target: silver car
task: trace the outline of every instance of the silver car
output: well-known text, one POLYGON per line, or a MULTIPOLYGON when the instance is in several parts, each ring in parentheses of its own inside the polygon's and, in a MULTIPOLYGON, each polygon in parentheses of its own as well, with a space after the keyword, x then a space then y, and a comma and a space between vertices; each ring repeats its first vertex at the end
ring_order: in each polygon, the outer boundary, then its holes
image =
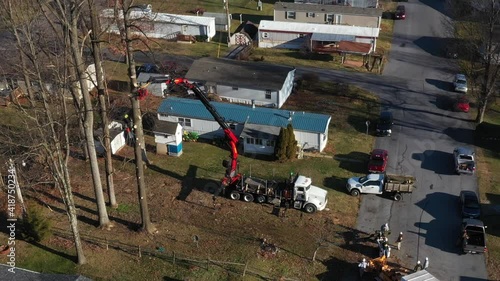
POLYGON ((467 83, 467 79, 465 75, 463 74, 456 74, 453 81, 453 89, 456 93, 457 92, 467 93, 468 89, 467 83))

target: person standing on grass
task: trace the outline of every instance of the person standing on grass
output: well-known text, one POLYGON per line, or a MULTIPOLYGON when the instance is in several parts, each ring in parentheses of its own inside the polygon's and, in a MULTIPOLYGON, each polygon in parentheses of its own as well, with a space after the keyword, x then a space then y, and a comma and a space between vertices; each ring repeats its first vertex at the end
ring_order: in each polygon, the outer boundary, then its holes
POLYGON ((401 232, 400 232, 396 241, 397 245, 397 249, 400 250, 403 237, 403 233, 401 232))

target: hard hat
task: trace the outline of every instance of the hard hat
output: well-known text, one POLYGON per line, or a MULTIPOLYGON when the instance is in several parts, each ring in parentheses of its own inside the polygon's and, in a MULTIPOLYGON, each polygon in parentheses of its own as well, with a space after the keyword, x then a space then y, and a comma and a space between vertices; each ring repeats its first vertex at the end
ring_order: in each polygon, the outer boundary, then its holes
POLYGON ((125 113, 124 118, 128 118, 129 117, 127 113, 126 115, 125 113))
POLYGON ((428 257, 426 257, 425 260, 428 260, 428 257))
POLYGON ((366 262, 366 260, 367 259, 363 258, 363 262, 366 262))
POLYGON ((418 261, 417 260, 417 264, 420 264, 422 262, 418 261))
POLYGON ((404 234, 402 233, 404 232, 400 232, 400 235, 404 234))

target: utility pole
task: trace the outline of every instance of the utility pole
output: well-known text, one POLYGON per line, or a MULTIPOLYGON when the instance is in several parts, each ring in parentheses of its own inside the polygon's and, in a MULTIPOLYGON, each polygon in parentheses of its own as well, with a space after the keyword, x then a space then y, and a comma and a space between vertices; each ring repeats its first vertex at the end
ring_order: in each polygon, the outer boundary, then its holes
POLYGON ((227 33, 228 35, 227 40, 228 46, 230 46, 231 28, 231 16, 229 12, 229 0, 223 0, 225 5, 226 14, 227 18, 227 33))

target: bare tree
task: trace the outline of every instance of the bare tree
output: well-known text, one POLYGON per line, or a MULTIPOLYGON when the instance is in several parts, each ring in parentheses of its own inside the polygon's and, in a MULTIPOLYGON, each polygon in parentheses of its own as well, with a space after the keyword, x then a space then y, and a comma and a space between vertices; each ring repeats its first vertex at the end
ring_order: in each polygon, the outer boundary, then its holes
POLYGON ((119 1, 115 1, 115 11, 121 10, 123 18, 123 27, 119 29, 123 32, 122 37, 124 40, 126 45, 129 77, 130 77, 131 93, 130 97, 132 105, 135 140, 134 145, 135 156, 136 176, 138 187, 138 197, 141 211, 142 229, 150 233, 154 233, 156 230, 150 219, 147 196, 147 188, 145 182, 143 156, 146 157, 142 123, 142 119, 138 94, 139 87, 137 81, 132 43, 131 28, 132 24, 129 18, 130 12, 134 8, 133 0, 129 1, 124 1, 120 8, 119 1))
POLYGON ((100 113, 102 121, 103 137, 104 141, 103 144, 105 151, 105 162, 106 182, 108 189, 109 203, 112 208, 116 208, 118 206, 115 195, 113 179, 113 170, 111 146, 109 125, 107 105, 106 97, 107 93, 104 83, 104 77, 101 59, 101 51, 100 40, 101 30, 97 14, 97 8, 94 0, 88 0, 90 14, 91 28, 90 36, 91 40, 94 60, 96 67, 96 78, 100 109, 100 113))
MULTIPOLYGON (((51 176, 54 185, 60 192, 67 214, 74 240, 78 264, 85 264, 86 260, 79 232, 77 215, 68 167, 68 161, 70 153, 70 115, 64 95, 68 79, 68 61, 64 55, 54 56, 52 51, 46 49, 43 44, 48 45, 53 38, 44 34, 36 34, 35 30, 41 30, 40 23, 41 14, 37 14, 29 25, 18 26, 18 32, 14 33, 16 41, 20 43, 29 62, 29 68, 19 68, 18 71, 24 76, 28 75, 31 81, 36 82, 39 86, 39 101, 35 101, 34 107, 26 109, 21 106, 17 108, 19 113, 20 125, 0 134, 2 149, 9 147, 15 147, 14 151, 22 153, 27 158, 34 162, 42 165, 51 176), (49 83, 58 86, 49 88, 49 83), (53 67, 47 67, 49 60, 53 67)), ((2 11, 10 14, 14 9, 2 11)))
POLYGON ((476 117, 476 124, 482 123, 490 101, 494 98, 493 94, 496 92, 498 81, 500 66, 500 38, 498 38, 499 31, 494 29, 500 29, 500 1, 496 0, 473 0, 471 1, 448 1, 448 8, 453 19, 450 25, 453 31, 453 36, 465 42, 457 48, 464 48, 470 55, 466 61, 462 66, 467 73, 473 83, 478 85, 478 90, 476 94, 478 106, 478 111, 476 117))
POLYGON ((59 32, 59 30, 52 20, 56 18, 61 27, 68 34, 70 45, 70 52, 73 62, 73 66, 76 73, 76 78, 83 98, 85 139, 90 161, 89 160, 98 212, 99 222, 99 226, 103 228, 107 228, 112 226, 107 213, 104 197, 95 147, 93 122, 94 122, 93 108, 87 82, 88 78, 80 49, 80 35, 78 27, 81 20, 81 13, 86 0, 54 0, 44 7, 46 11, 45 16, 48 21, 51 22, 55 32, 59 32))

